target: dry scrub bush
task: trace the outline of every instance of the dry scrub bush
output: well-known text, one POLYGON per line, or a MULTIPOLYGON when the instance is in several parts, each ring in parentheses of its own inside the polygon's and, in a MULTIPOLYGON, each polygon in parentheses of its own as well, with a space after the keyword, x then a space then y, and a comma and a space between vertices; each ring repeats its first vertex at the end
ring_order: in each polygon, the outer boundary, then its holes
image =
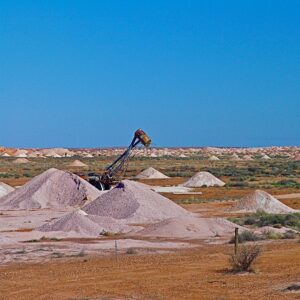
POLYGON ((128 248, 126 252, 126 254, 132 255, 137 254, 137 250, 134 248, 128 248))
MULTIPOLYGON (((246 230, 239 234, 238 235, 238 241, 239 243, 243 243, 249 241, 257 241, 263 239, 258 235, 256 234, 251 231, 247 230, 246 230)), ((230 241, 230 242, 232 245, 235 241, 235 237, 233 236, 230 241)))
POLYGON ((237 272, 249 271, 251 270, 251 266, 252 264, 259 255, 261 252, 261 247, 257 245, 246 245, 248 246, 243 246, 239 249, 238 253, 231 256, 230 259, 230 263, 232 267, 232 271, 237 272))

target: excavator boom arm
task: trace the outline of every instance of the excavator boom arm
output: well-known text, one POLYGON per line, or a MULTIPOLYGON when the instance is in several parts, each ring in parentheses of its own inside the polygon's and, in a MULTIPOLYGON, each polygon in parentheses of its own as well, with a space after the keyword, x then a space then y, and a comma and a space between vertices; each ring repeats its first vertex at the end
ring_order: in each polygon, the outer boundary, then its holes
POLYGON ((138 129, 135 133, 133 138, 129 146, 113 163, 106 167, 104 174, 100 175, 95 174, 91 172, 89 182, 98 188, 102 190, 109 189, 113 183, 119 173, 123 170, 125 165, 129 158, 132 150, 140 144, 144 145, 147 148, 151 145, 151 140, 147 134, 142 130, 138 129))

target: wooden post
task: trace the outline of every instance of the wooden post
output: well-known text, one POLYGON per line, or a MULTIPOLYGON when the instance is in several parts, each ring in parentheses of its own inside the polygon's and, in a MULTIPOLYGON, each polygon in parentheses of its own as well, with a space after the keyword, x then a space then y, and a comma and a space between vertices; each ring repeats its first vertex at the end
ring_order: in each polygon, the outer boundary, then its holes
POLYGON ((115 254, 116 262, 118 262, 118 251, 117 240, 115 240, 115 254))
POLYGON ((235 251, 234 249, 235 255, 236 255, 238 251, 238 228, 235 228, 235 251))

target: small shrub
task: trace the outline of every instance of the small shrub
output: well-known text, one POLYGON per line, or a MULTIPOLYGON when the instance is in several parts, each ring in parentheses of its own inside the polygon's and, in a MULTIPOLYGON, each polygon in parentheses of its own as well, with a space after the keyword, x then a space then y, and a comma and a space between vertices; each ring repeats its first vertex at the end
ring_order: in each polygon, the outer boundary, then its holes
MULTIPOLYGON (((238 235, 238 241, 239 243, 243 243, 247 241, 256 241, 261 240, 261 237, 258 235, 250 231, 246 230, 239 234, 238 235)), ((230 243, 234 243, 235 239, 235 237, 233 236, 230 241, 230 243)))
POLYGON ((52 252, 52 256, 55 258, 61 258, 65 255, 63 253, 57 252, 52 252))
POLYGON ((282 238, 285 239, 294 239, 298 236, 297 235, 294 231, 290 230, 289 230, 283 234, 282 238))
POLYGON ((244 221, 244 224, 247 225, 253 225, 257 222, 257 218, 254 216, 248 216, 250 217, 246 217, 244 221))
POLYGON ((87 254, 85 254, 85 250, 83 249, 76 255, 75 256, 79 257, 83 257, 87 254))
POLYGON ((132 255, 137 254, 137 250, 134 248, 128 248, 126 252, 126 254, 132 255))
POLYGON ((264 234, 263 233, 265 239, 271 239, 275 240, 284 238, 283 237, 283 234, 275 232, 276 231, 269 230, 267 231, 265 231, 264 234))
POLYGON ((33 239, 24 241, 26 243, 36 243, 40 241, 36 239, 33 239))
POLYGON ((107 237, 111 236, 114 236, 114 233, 107 231, 103 230, 103 231, 99 234, 107 237))
POLYGON ((232 218, 228 218, 229 221, 242 226, 243 224, 244 226, 244 223, 242 219, 241 218, 233 217, 232 218))
POLYGON ((250 246, 245 246, 241 247, 236 255, 235 254, 230 257, 230 263, 232 267, 232 271, 237 272, 242 272, 249 271, 251 270, 251 266, 252 264, 259 255, 261 253, 261 249, 262 248, 257 245, 248 245, 250 246))

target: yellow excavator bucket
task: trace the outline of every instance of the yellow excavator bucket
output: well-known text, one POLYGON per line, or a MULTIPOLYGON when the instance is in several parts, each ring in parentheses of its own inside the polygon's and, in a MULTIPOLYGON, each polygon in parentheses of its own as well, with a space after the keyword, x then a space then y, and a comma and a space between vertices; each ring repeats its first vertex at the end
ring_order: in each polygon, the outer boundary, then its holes
POLYGON ((151 139, 149 137, 143 130, 139 129, 135 132, 135 137, 146 147, 148 148, 149 147, 151 143, 151 139))

